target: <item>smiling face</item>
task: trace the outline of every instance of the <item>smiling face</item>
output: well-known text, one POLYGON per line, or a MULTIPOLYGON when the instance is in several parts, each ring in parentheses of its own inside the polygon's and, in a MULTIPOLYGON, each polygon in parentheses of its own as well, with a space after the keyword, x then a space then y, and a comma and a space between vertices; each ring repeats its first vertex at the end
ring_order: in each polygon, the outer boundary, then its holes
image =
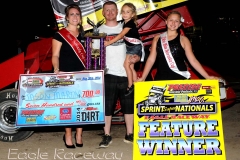
POLYGON ((79 24, 80 24, 81 20, 81 15, 78 9, 74 8, 70 8, 72 9, 69 9, 68 13, 66 15, 66 20, 67 20, 69 24, 76 26, 79 24))
POLYGON ((122 17, 125 21, 125 22, 131 20, 133 18, 134 14, 132 10, 132 8, 131 8, 126 5, 124 6, 123 6, 121 11, 122 17))
POLYGON ((111 4, 108 4, 104 5, 102 12, 103 15, 107 21, 116 21, 116 18, 118 14, 118 10, 116 6, 117 5, 111 4))
POLYGON ((174 13, 170 14, 167 18, 166 23, 168 29, 171 30, 176 30, 180 27, 182 23, 181 22, 181 15, 180 15, 176 13, 174 13))

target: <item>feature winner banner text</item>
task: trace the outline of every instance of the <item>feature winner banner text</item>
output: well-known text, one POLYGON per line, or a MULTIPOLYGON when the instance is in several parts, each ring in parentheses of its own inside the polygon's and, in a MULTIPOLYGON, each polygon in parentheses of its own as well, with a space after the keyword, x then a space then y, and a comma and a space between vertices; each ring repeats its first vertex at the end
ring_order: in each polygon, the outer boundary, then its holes
POLYGON ((99 124, 103 124, 105 112, 104 107, 104 71, 100 70, 96 70, 92 71, 72 72, 70 74, 69 72, 58 74, 26 74, 20 75, 19 83, 19 89, 18 106, 16 126, 23 127, 45 126, 70 125, 99 124))
POLYGON ((204 159, 219 160, 226 160, 225 152, 223 131, 218 80, 187 80, 181 81, 175 80, 173 81, 160 81, 138 82, 135 84, 134 97, 135 111, 134 116, 134 140, 133 159, 135 160, 144 159, 153 160, 161 158, 185 160, 200 160, 204 159))

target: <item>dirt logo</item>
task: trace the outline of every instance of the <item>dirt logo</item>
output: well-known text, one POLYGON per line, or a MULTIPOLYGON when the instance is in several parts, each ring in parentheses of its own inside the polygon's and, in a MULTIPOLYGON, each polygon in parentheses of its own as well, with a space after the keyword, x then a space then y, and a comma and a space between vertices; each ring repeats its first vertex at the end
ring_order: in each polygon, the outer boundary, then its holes
POLYGON ((206 102, 208 98, 209 97, 206 97, 211 95, 206 95, 190 96, 187 94, 198 93, 202 86, 202 84, 168 84, 170 85, 160 86, 153 85, 150 89, 146 99, 138 103, 136 107, 138 108, 138 115, 143 116, 147 115, 148 116, 154 115, 173 114, 187 114, 191 112, 191 113, 200 114, 204 114, 209 113, 207 114, 212 114, 216 113, 216 108, 217 106, 215 102, 206 102), (168 95, 168 94, 172 94, 173 95, 168 95))
POLYGON ((60 108, 60 120, 71 120, 72 118, 72 109, 70 108, 60 108))
POLYGON ((153 105, 161 105, 164 101, 164 93, 166 89, 166 88, 164 85, 163 87, 159 86, 152 86, 152 87, 149 91, 149 95, 145 97, 147 97, 147 100, 144 101, 144 103, 146 106, 153 105))
POLYGON ((86 108, 82 108, 82 110, 89 111, 95 111, 99 109, 96 107, 84 107, 86 108))
POLYGON ((44 120, 52 120, 56 119, 56 115, 46 115, 45 117, 44 115, 44 120))
POLYGON ((29 78, 25 80, 22 81, 22 86, 25 87, 39 87, 43 86, 43 80, 41 78, 35 77, 33 78, 29 78))
POLYGON ((26 123, 36 123, 37 120, 36 117, 28 117, 30 118, 26 118, 26 123))
POLYGON ((84 100, 76 100, 76 104, 80 106, 87 106, 87 102, 84 100))
POLYGON ((201 88, 202 84, 168 84, 168 89, 166 90, 170 93, 168 94, 179 94, 194 93, 198 93, 198 92, 201 88))
POLYGON ((42 116, 44 114, 45 110, 22 110, 21 112, 21 116, 25 117, 26 116, 42 116))
POLYGON ((54 88, 58 88, 60 86, 65 86, 74 85, 73 75, 62 75, 60 76, 51 76, 49 80, 45 82, 45 87, 54 88))

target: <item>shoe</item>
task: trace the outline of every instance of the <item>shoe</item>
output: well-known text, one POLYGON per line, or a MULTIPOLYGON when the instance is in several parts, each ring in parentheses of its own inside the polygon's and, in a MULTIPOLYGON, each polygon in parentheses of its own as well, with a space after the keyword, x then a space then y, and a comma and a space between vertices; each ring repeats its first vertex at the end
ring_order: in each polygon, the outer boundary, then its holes
POLYGON ((67 145, 65 137, 65 135, 64 133, 63 140, 66 147, 67 148, 76 148, 75 145, 67 145))
POLYGON ((129 134, 128 136, 126 133, 124 141, 126 143, 133 143, 133 134, 129 134))
POLYGON ((125 97, 126 96, 130 95, 133 91, 134 90, 134 86, 132 85, 131 87, 127 87, 127 89, 125 93, 125 97))
POLYGON ((76 137, 76 133, 75 132, 75 137, 76 147, 83 147, 83 143, 81 144, 77 143, 76 137))
POLYGON ((109 135, 104 135, 102 138, 102 140, 99 145, 99 147, 108 147, 112 142, 112 137, 109 135))

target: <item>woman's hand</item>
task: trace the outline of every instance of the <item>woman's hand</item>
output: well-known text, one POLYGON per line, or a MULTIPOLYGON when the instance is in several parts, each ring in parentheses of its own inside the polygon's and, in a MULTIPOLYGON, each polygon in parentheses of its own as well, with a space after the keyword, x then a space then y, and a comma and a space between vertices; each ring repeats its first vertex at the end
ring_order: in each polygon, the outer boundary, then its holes
POLYGON ((60 73, 59 68, 55 68, 54 71, 55 74, 59 74, 60 73))

